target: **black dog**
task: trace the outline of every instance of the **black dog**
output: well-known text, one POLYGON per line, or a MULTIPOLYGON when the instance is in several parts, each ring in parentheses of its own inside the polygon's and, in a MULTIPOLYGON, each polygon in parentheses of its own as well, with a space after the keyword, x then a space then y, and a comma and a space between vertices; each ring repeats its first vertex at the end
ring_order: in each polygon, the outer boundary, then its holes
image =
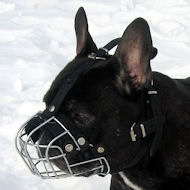
MULTIPOLYGON (((60 108, 60 112, 65 114, 74 121, 75 125, 95 144, 104 144, 107 153, 106 157, 110 165, 112 177, 111 186, 111 190, 171 190, 190 190, 190 153, 189 149, 190 143, 190 78, 179 80, 172 79, 160 73, 152 72, 150 66, 150 60, 156 56, 157 50, 153 46, 149 27, 146 21, 142 18, 138 18, 131 23, 125 31, 114 55, 106 60, 100 60, 87 71, 81 74, 65 98, 60 108), (138 138, 140 134, 142 138, 138 138)), ((50 103, 57 93, 65 79, 74 68, 87 60, 88 55, 98 50, 89 33, 86 15, 83 8, 79 8, 75 20, 75 26, 77 41, 77 55, 56 78, 47 94, 45 95, 44 100, 48 108, 50 103)))

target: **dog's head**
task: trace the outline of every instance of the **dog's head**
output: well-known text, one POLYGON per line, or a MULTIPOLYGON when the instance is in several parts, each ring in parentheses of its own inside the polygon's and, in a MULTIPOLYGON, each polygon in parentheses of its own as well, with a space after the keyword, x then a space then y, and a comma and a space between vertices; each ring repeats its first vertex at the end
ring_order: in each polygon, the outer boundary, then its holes
MULTIPOLYGON (((59 110, 59 114, 66 115, 73 123, 76 128, 80 130, 85 137, 89 140, 90 144, 97 148, 97 155, 101 156, 105 155, 112 172, 116 172, 125 168, 135 156, 139 150, 143 147, 143 142, 139 142, 129 143, 128 134, 134 122, 142 119, 146 116, 144 88, 151 82, 151 75, 150 60, 156 56, 157 50, 152 45, 152 41, 149 27, 146 21, 141 18, 137 18, 126 29, 116 50, 114 55, 107 60, 100 60, 89 69, 81 74, 68 93, 63 101, 59 110)), ((47 107, 48 107, 66 79, 75 69, 75 67, 87 61, 88 55, 97 51, 97 48, 88 30, 88 25, 86 15, 84 9, 80 8, 76 14, 75 23, 76 38, 77 40, 76 56, 57 76, 44 98, 47 107)), ((68 155, 68 159, 73 163, 80 163, 86 160, 92 160, 94 153, 87 148, 83 153, 79 153, 71 156, 68 155)), ((49 130, 45 130, 39 135, 41 144, 48 144, 52 139, 52 135, 49 130)), ((54 164, 66 171, 66 167, 58 159, 54 164)), ((66 145, 59 140, 56 145, 63 148, 63 153, 66 145)), ((74 169, 84 171, 86 166, 79 166, 74 169)), ((87 176, 98 172, 98 171, 84 173, 87 176)), ((56 151, 50 151, 51 156, 56 156, 56 151)), ((93 162, 90 167, 97 164, 93 162)))

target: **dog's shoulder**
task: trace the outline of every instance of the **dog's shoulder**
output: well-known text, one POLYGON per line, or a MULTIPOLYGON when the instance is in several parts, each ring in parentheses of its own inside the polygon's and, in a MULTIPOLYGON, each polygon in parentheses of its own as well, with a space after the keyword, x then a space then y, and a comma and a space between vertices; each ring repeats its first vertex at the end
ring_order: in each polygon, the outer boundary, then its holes
POLYGON ((182 100, 190 103, 190 77, 185 79, 173 79, 169 77, 168 76, 158 72, 153 72, 153 77, 155 80, 155 85, 161 93, 165 96, 171 96, 173 100, 174 99, 177 98, 178 100, 180 99, 184 99, 182 100))
MULTIPOLYGON (((184 79, 173 79, 163 74, 155 72, 153 72, 154 84, 158 92, 158 94, 161 100, 161 105, 167 121, 170 121, 173 130, 174 128, 182 130, 181 132, 184 133, 184 128, 185 128, 189 129, 190 115, 190 78, 184 79)), ((184 135, 190 136, 190 129, 188 133, 187 130, 185 130, 186 135, 185 133, 184 135)))
POLYGON ((183 79, 175 79, 176 86, 177 86, 180 91, 184 94, 184 97, 187 101, 188 99, 190 104, 190 76, 189 78, 183 79))

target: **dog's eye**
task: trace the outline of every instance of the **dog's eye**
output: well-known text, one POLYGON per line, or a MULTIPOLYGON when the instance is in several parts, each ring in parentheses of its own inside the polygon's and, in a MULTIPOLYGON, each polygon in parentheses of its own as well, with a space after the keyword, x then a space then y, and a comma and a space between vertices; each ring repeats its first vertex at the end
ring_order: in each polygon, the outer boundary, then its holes
POLYGON ((71 115, 71 116, 76 124, 78 126, 82 127, 86 127, 90 126, 95 119, 95 116, 86 112, 82 111, 78 111, 80 112, 73 112, 71 115))
POLYGON ((77 105, 77 104, 76 100, 70 100, 64 107, 64 109, 68 112, 70 112, 76 109, 77 105))
POLYGON ((71 117, 77 126, 82 127, 87 127, 91 125, 95 119, 95 117, 92 113, 91 114, 88 110, 85 105, 77 103, 77 101, 73 100, 71 101, 66 105, 65 110, 67 114, 71 117))

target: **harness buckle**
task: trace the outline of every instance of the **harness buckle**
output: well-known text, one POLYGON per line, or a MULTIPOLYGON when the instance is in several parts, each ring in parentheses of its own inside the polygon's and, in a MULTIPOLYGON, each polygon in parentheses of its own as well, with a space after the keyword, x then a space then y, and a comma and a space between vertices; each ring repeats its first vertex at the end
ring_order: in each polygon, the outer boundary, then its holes
MULTIPOLYGON (((131 128, 130 133, 131 139, 133 142, 137 141, 137 135, 134 130, 134 128, 136 124, 137 123, 134 123, 131 128)), ((142 136, 144 139, 147 135, 146 136, 146 131, 144 125, 142 124, 140 124, 141 132, 142 132, 142 136)))
POLYGON ((97 54, 92 53, 88 55, 88 58, 95 60, 106 60, 106 58, 95 55, 97 54))
POLYGON ((159 93, 155 90, 149 90, 148 93, 150 95, 158 94, 159 93))
POLYGON ((150 84, 152 88, 149 90, 148 91, 148 95, 154 95, 158 94, 157 90, 154 89, 154 83, 153 79, 152 79, 150 84))
POLYGON ((134 125, 135 127, 136 123, 134 123, 131 128, 130 133, 132 141, 135 142, 136 140, 137 134, 135 134, 134 129, 134 125))
POLYGON ((96 60, 96 55, 93 53, 92 53, 88 55, 88 58, 95 60, 96 60))

